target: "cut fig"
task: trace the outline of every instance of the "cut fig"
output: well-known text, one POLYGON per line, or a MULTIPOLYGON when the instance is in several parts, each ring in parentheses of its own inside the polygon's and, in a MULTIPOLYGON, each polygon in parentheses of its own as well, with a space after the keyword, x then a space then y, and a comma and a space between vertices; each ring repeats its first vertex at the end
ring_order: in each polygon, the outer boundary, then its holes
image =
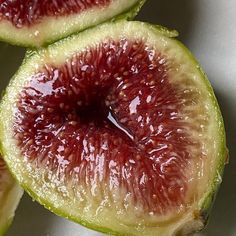
POLYGON ((156 235, 160 236, 183 235, 203 228, 212 202, 220 182, 227 152, 223 122, 219 108, 211 86, 194 58, 184 46, 171 37, 177 34, 147 23, 119 21, 112 23, 106 23, 68 38, 36 52, 29 53, 23 64, 8 87, 1 103, 0 122, 0 135, 4 156, 11 170, 24 188, 31 196, 51 211, 93 229, 114 235, 151 236, 156 235))
POLYGON ((15 181, 9 172, 3 160, 0 155, 0 236, 3 236, 7 229, 11 223, 15 213, 15 211, 19 203, 21 196, 22 198, 23 191, 15 181))
POLYGON ((56 0, 52 1, 26 0, 17 0, 13 1, 3 0, 0 3, 0 39, 8 42, 14 44, 33 47, 37 47, 48 44, 74 33, 96 25, 102 22, 116 18, 133 18, 137 13, 146 0, 74 0, 56 0))

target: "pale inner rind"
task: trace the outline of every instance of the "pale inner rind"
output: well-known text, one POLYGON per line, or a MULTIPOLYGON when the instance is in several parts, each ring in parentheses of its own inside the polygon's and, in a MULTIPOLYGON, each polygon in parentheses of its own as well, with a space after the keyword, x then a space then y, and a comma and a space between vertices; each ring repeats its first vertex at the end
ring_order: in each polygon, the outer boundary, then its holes
POLYGON ((55 19, 54 17, 44 17, 41 22, 31 26, 31 27, 26 26, 22 28, 17 28, 10 22, 6 20, 2 19, 0 22, 0 38, 12 40, 12 34, 18 42, 24 42, 22 44, 39 46, 43 43, 49 43, 59 38, 62 38, 75 32, 81 31, 89 27, 96 25, 124 12, 125 12, 139 2, 138 0, 113 0, 109 6, 103 7, 95 7, 91 9, 85 11, 78 14, 74 14, 69 16, 62 16, 55 19))
POLYGON ((139 22, 125 22, 121 21, 114 24, 104 24, 92 30, 88 30, 78 36, 74 36, 57 43, 31 57, 16 76, 16 79, 12 81, 7 91, 0 109, 5 112, 0 116, 1 125, 0 132, 3 142, 4 152, 8 162, 20 182, 40 202, 58 214, 68 216, 74 220, 104 231, 120 232, 121 234, 136 235, 155 235, 164 236, 173 235, 187 225, 200 230, 203 226, 202 220, 198 216, 201 206, 211 191, 216 174, 213 170, 217 169, 221 155, 222 141, 220 136, 224 134, 218 108, 214 101, 214 96, 208 83, 190 54, 177 42, 164 36, 155 28, 139 22), (185 123, 194 124, 189 126, 189 134, 192 140, 200 143, 200 150, 190 150, 189 153, 196 153, 196 157, 190 160, 189 167, 186 171, 189 177, 189 189, 186 198, 190 205, 176 212, 160 216, 142 215, 142 209, 133 209, 117 212, 117 208, 112 206, 121 202, 119 198, 122 194, 122 188, 117 194, 117 202, 113 203, 106 199, 101 202, 92 201, 89 191, 83 186, 77 186, 76 194, 81 196, 80 201, 74 199, 75 191, 69 190, 74 183, 67 187, 63 180, 58 180, 54 174, 54 182, 48 182, 48 179, 52 180, 53 173, 33 166, 26 159, 14 158, 15 155, 20 156, 20 152, 16 146, 12 131, 13 116, 18 94, 31 77, 35 73, 46 63, 59 66, 74 54, 96 45, 106 40, 111 39, 119 40, 124 38, 131 40, 141 40, 165 56, 171 68, 169 72, 171 78, 170 83, 176 86, 188 96, 188 91, 196 96, 192 105, 186 105, 182 115, 186 117, 185 123))
MULTIPOLYGON (((16 209, 23 194, 23 191, 15 181, 5 166, 4 168, 0 168, 0 235, 4 235, 3 234, 11 222, 14 216, 15 212, 16 209)), ((0 158, 0 162, 2 162, 1 157, 0 158)))

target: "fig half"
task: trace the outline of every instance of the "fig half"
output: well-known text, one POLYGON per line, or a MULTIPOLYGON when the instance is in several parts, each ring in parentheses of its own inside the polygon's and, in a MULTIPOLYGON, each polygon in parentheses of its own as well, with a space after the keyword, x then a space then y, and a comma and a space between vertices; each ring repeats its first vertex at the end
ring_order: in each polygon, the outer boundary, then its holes
POLYGON ((23 194, 23 191, 15 181, 12 176, 9 172, 4 161, 3 160, 0 155, 0 236, 3 236, 6 231, 11 223, 13 219, 15 212, 16 209, 23 194))
POLYGON ((3 0, 0 3, 0 39, 13 44, 31 47, 37 47, 51 43, 61 38, 63 38, 73 33, 78 32, 102 22, 116 18, 133 18, 138 12, 146 0, 67 0, 42 1, 36 0, 17 0, 13 1, 3 0))
POLYGON ((26 191, 35 199, 54 213, 99 231, 115 235, 146 236, 162 236, 185 235, 203 228, 211 205, 220 182, 227 153, 223 120, 215 97, 209 82, 191 53, 179 42, 171 37, 176 36, 176 32, 142 22, 129 22, 121 20, 113 23, 106 23, 65 39, 36 52, 28 53, 27 57, 8 87, 0 106, 0 135, 4 157, 15 176, 26 191))

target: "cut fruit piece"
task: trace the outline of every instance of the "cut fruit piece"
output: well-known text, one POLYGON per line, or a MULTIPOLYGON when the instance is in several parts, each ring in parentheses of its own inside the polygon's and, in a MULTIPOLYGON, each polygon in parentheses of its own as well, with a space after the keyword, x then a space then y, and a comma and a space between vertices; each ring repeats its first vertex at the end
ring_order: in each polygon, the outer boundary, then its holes
POLYGON ((133 18, 138 12, 146 0, 77 0, 73 1, 69 0, 63 1, 59 0, 51 1, 28 0, 26 1, 18 0, 14 1, 4 0, 0 2, 0 39, 8 42, 14 44, 33 47, 37 47, 54 42, 73 33, 81 31, 92 26, 94 26, 102 22, 116 18, 127 18, 125 19, 133 18))
POLYGON ((9 166, 21 184, 36 200, 55 213, 99 231, 116 235, 149 236, 169 236, 177 234, 186 234, 203 228, 208 212, 220 181, 227 153, 223 121, 212 88, 196 61, 185 47, 173 38, 176 32, 169 32, 162 28, 139 22, 118 21, 114 23, 107 23, 60 41, 44 49, 29 54, 7 89, 0 107, 0 135, 4 156, 9 166))
POLYGON ((3 236, 7 229, 11 223, 15 213, 15 211, 23 194, 23 191, 15 181, 9 172, 2 158, 0 156, 0 236, 3 236))

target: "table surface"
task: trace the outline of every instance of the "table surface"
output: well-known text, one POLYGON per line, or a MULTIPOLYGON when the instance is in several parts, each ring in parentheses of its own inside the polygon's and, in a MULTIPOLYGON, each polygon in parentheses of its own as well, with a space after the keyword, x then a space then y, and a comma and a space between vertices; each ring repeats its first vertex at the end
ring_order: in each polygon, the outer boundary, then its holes
MULTIPOLYGON (((233 158, 236 153, 236 134, 236 30, 236 13, 235 15, 236 4, 236 0, 229 0, 225 1, 219 0, 148 0, 137 19, 164 25, 168 27, 177 29, 180 33, 179 39, 185 43, 197 57, 207 74, 214 88, 220 104, 225 121, 229 149, 231 158, 230 163, 226 168, 223 182, 213 209, 209 224, 205 231, 197 235, 200 236, 236 236, 236 204, 234 203, 236 199, 236 159, 233 158)), ((6 236, 66 236, 102 236, 100 234, 58 217, 46 210, 41 206, 34 202, 25 194, 18 209, 14 222, 6 236)), ((0 90, 4 89, 10 78, 14 73, 20 64, 24 54, 24 50, 20 48, 0 43, 0 90)))

